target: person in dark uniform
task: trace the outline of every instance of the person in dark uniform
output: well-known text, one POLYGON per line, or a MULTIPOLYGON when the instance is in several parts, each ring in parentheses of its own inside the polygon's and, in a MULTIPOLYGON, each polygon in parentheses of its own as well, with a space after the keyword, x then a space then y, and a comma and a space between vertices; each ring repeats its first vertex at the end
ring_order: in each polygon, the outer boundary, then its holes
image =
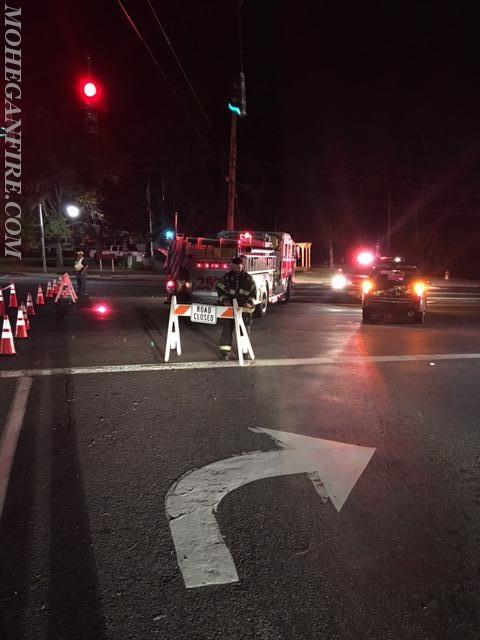
MULTIPOLYGON (((244 270, 242 258, 237 257, 232 260, 231 268, 216 285, 216 288, 220 304, 224 306, 233 306, 233 299, 236 299, 239 307, 254 309, 257 294, 255 282, 250 274, 244 270)), ((220 321, 223 323, 219 346, 220 354, 221 359, 226 360, 230 358, 232 347, 232 338, 234 327, 234 321, 227 319, 220 321)), ((253 313, 244 312, 242 316, 249 335, 253 318, 253 313)))

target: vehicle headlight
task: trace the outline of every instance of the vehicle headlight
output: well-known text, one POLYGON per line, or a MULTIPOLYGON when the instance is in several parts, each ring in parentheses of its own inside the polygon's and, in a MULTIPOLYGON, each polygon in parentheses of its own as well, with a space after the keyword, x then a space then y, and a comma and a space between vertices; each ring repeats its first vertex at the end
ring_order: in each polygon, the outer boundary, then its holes
POLYGON ((426 290, 426 285, 422 282, 415 282, 413 288, 415 293, 419 298, 423 297, 424 294, 426 290))
POLYGON ((340 290, 344 289, 347 285, 347 280, 345 276, 341 274, 336 274, 332 279, 331 285, 333 290, 340 290))

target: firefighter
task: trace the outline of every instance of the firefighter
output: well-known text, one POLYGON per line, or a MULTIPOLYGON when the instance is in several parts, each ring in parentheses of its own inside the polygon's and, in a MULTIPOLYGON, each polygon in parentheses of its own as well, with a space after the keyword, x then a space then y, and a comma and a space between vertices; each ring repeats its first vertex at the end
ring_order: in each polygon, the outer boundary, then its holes
POLYGON ((77 251, 76 256, 74 267, 76 274, 77 281, 78 291, 79 296, 87 296, 87 280, 88 264, 83 251, 77 251))
MULTIPOLYGON (((251 275, 244 270, 242 258, 237 257, 232 260, 231 268, 216 285, 216 288, 220 303, 225 306, 232 306, 235 298, 240 307, 251 309, 251 312, 244 312, 243 317, 244 323, 249 335, 250 331, 257 292, 255 283, 251 275)), ((232 339, 234 324, 232 320, 222 319, 223 326, 219 344, 220 356, 221 360, 229 360, 232 348, 232 339)))

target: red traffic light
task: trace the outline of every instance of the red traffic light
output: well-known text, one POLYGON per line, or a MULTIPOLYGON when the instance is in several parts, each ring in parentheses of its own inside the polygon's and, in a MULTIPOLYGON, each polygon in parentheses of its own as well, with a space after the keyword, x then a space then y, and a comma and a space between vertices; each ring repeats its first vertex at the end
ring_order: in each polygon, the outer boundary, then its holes
POLYGON ((85 103, 89 105, 93 103, 97 103, 101 100, 102 88, 98 83, 98 82, 90 77, 85 77, 78 79, 77 90, 81 100, 85 103))
POLYGON ((83 94, 88 98, 94 98, 97 94, 98 92, 96 84, 94 82, 88 81, 83 84, 83 94))

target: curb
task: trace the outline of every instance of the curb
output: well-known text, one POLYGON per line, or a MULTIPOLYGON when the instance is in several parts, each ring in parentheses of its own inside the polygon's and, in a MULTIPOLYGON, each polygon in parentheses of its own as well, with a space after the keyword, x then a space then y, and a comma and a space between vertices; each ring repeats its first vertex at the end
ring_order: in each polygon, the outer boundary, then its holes
MULTIPOLYGON (((130 280, 137 281, 163 281, 167 279, 167 275, 158 275, 144 276, 123 274, 115 275, 105 275, 93 273, 88 275, 88 280, 122 280, 126 281, 130 280)), ((46 279, 57 278, 69 271, 63 271, 57 273, 47 272, 49 273, 39 272, 11 272, 3 274, 0 273, 0 278, 4 278, 8 279, 19 276, 21 277, 42 278, 46 279)))

